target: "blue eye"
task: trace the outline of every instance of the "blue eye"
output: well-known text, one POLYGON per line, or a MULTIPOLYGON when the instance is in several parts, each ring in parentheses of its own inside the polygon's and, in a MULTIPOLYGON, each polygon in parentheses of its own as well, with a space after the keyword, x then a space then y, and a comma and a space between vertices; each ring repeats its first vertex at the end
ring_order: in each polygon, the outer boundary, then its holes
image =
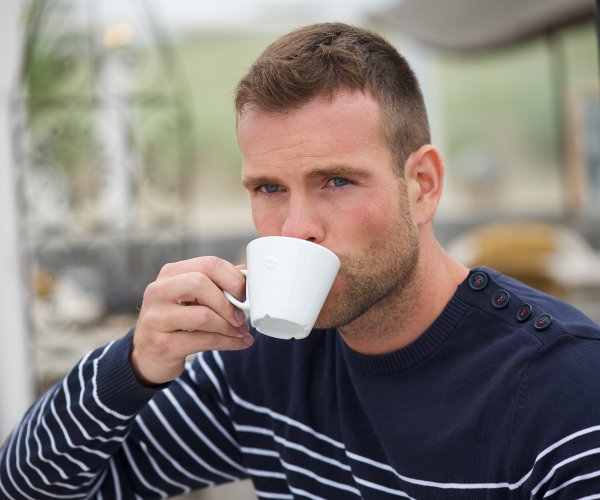
POLYGON ((347 179, 339 178, 334 178, 336 179, 332 179, 334 187, 342 187, 347 185, 349 181, 347 179))
POLYGON ((267 184, 261 187, 261 188, 264 192, 269 193, 274 193, 278 191, 279 189, 279 185, 277 184, 267 184))

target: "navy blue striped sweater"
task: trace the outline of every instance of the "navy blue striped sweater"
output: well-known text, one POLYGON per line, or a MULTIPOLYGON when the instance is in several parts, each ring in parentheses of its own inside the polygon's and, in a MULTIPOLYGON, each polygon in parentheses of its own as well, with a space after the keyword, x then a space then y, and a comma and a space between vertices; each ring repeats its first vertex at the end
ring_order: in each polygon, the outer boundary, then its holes
POLYGON ((88 354, 63 381, 36 402, 1 449, 0 499, 159 499, 242 478, 252 478, 258 498, 271 499, 531 499, 600 499, 600 328, 572 307, 489 270, 481 269, 463 283, 435 323, 413 343, 399 351, 381 356, 366 356, 350 351, 336 331, 313 331, 305 341, 282 341, 258 335, 252 348, 238 352, 207 352, 198 356, 179 379, 160 391, 139 386, 128 365, 131 335, 88 354))

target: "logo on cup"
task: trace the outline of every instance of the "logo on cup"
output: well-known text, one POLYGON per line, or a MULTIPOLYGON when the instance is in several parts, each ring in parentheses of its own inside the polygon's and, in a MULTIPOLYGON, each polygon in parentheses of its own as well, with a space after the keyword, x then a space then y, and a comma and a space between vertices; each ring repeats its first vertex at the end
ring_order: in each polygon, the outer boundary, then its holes
POLYGON ((277 267, 278 263, 277 259, 273 256, 269 255, 264 258, 264 263, 267 268, 273 269, 277 267))

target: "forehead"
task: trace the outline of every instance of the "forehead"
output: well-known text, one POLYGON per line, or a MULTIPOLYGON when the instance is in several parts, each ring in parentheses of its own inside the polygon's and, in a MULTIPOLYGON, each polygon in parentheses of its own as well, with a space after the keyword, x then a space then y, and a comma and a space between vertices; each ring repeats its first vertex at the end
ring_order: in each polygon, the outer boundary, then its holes
POLYGON ((296 166, 329 162, 342 164, 349 160, 368 161, 363 156, 369 156, 377 149, 383 149, 387 152, 379 105, 368 91, 362 92, 339 91, 333 99, 322 97, 315 98, 300 108, 285 112, 277 113, 248 110, 238 119, 238 136, 244 162, 243 173, 261 166, 262 168, 294 162, 296 166))

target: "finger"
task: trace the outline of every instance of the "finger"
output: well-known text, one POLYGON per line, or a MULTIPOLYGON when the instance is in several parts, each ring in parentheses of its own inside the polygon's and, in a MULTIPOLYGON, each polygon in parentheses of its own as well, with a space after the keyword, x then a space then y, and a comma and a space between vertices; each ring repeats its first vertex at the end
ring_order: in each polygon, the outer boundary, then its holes
POLYGON ((158 281, 150 285, 144 297, 147 303, 165 302, 173 304, 183 305, 196 303, 210 308, 231 324, 237 327, 245 321, 245 314, 229 302, 220 288, 215 285, 205 274, 198 272, 191 272, 178 275, 158 281))
POLYGON ((216 312, 205 306, 188 306, 166 305, 149 312, 143 319, 145 325, 152 324, 152 330, 163 333, 202 331, 216 333, 225 336, 229 336, 243 338, 248 330, 247 324, 237 325, 233 326, 216 312))
POLYGON ((169 264, 164 266, 158 276, 157 281, 169 278, 177 275, 195 272, 203 273, 221 289, 227 291, 240 300, 243 299, 245 291, 245 277, 236 266, 222 259, 210 256, 212 257, 200 257, 169 264))
POLYGON ((214 332, 195 331, 193 332, 181 332, 176 335, 182 336, 180 341, 185 343, 186 351, 191 353, 202 352, 212 350, 220 351, 225 350, 238 350, 245 349, 252 345, 254 341, 252 335, 246 334, 241 338, 222 335, 214 332))
POLYGON ((191 354, 211 350, 238 350, 248 348, 253 342, 253 337, 248 333, 242 338, 225 336, 218 333, 201 331, 181 332, 165 333, 156 332, 151 338, 134 334, 132 350, 130 358, 131 366, 139 381, 148 386, 161 384, 176 378, 182 373, 186 357, 191 354))

